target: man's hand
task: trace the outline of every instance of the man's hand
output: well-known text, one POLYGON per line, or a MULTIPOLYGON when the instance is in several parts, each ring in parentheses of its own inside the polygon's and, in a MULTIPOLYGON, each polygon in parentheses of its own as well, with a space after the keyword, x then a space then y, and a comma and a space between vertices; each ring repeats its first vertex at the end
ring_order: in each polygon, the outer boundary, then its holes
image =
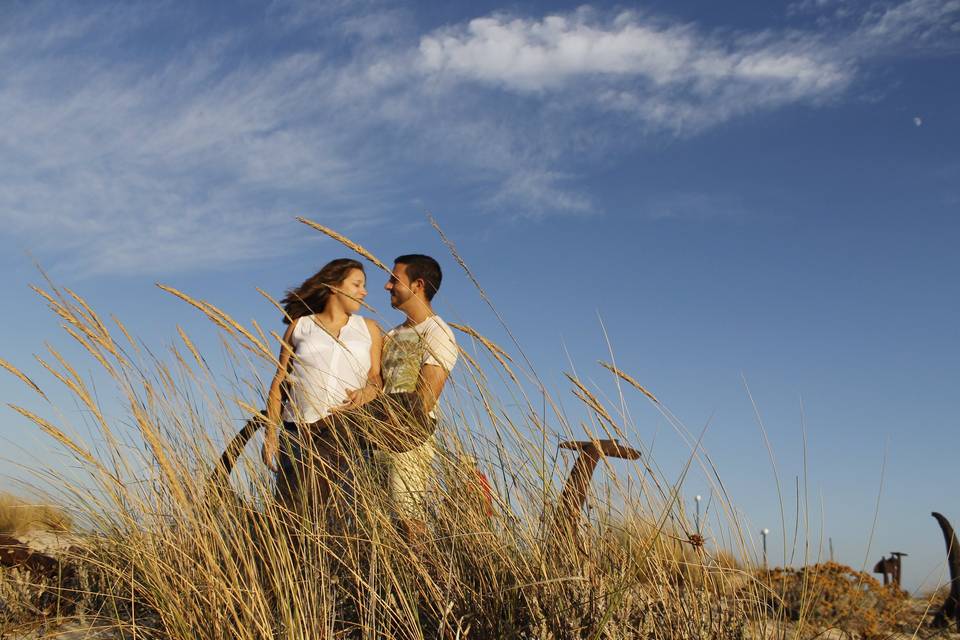
POLYGON ((274 472, 278 471, 277 459, 279 446, 279 438, 277 428, 268 428, 262 448, 262 458, 265 465, 274 472))

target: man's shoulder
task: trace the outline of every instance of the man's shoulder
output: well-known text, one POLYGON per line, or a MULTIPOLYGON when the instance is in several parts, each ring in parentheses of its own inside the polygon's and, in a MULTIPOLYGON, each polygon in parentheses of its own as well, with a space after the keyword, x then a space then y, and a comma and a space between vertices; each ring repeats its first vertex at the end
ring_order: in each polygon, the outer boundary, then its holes
POLYGON ((424 340, 430 351, 430 357, 426 363, 440 365, 448 371, 452 370, 458 358, 458 347, 451 328, 438 316, 433 316, 427 320, 427 326, 422 333, 424 340))
POLYGON ((410 334, 415 334, 427 338, 433 338, 448 339, 456 344, 456 340, 453 332, 449 325, 438 315, 433 315, 415 326, 410 326, 404 323, 400 323, 392 328, 386 333, 386 338, 395 337, 410 334))
POLYGON ((428 333, 436 335, 443 335, 455 343, 456 340, 452 330, 448 324, 438 315, 433 315, 425 321, 424 333, 428 333))
POLYGON ((402 322, 398 324, 391 327, 386 333, 389 335, 394 334, 403 330, 407 328, 405 322, 402 322))

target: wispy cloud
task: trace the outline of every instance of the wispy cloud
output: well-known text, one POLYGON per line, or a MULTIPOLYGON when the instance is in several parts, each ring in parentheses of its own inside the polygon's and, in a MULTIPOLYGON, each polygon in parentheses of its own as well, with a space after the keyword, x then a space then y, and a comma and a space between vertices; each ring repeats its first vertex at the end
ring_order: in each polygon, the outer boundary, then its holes
POLYGON ((775 92, 782 86, 792 98, 818 94, 843 85, 850 75, 840 62, 833 60, 814 39, 753 36, 726 43, 689 25, 665 23, 633 13, 622 13, 605 22, 596 19, 592 10, 582 10, 568 16, 549 16, 540 20, 518 19, 501 16, 473 19, 467 25, 423 37, 420 46, 423 67, 430 72, 484 82, 523 92, 559 89, 588 80, 641 83, 648 93, 680 89, 700 95, 718 94, 721 85, 739 82, 749 86, 772 87, 775 92))
POLYGON ((639 214, 651 220, 690 220, 699 221, 718 218, 730 220, 744 219, 748 214, 749 209, 745 205, 740 197, 729 195, 720 195, 695 192, 673 193, 654 196, 638 204, 639 214))
POLYGON ((883 52, 910 50, 915 51, 931 50, 936 51, 960 51, 960 0, 910 0, 898 4, 875 7, 863 16, 861 26, 852 39, 868 52, 879 54, 883 52))
POLYGON ((491 206, 508 211, 517 202, 524 202, 524 213, 529 216, 540 217, 550 213, 565 212, 582 214, 595 212, 594 204, 585 196, 563 186, 564 181, 570 177, 547 171, 525 171, 509 176, 488 202, 491 206))
MULTIPOLYGON (((631 11, 606 16, 587 7, 566 15, 552 15, 536 19, 497 15, 474 19, 465 24, 442 29, 420 39, 420 65, 427 74, 453 82, 483 84, 508 93, 532 95, 581 107, 587 101, 595 108, 632 115, 650 128, 690 134, 743 114, 788 104, 821 102, 843 94, 857 78, 858 65, 873 58, 913 49, 958 46, 951 34, 960 23, 960 0, 909 0, 901 4, 871 8, 851 31, 771 30, 748 33, 712 32, 691 24, 678 23, 631 11)), ((792 7, 791 12, 830 9, 835 17, 852 15, 851 7, 843 0, 807 0, 792 7)))
POLYGON ((798 0, 789 4, 787 10, 788 15, 813 17, 817 25, 824 28, 850 27, 850 31, 841 38, 847 53, 869 55, 887 53, 896 54, 927 49, 940 50, 957 50, 960 46, 960 41, 955 34, 960 31, 960 3, 956 0, 906 0, 901 2, 889 1, 873 2, 867 5, 853 0, 798 0))
POLYGON ((68 30, 51 29, 42 40, 42 47, 26 46, 20 33, 4 33, 4 90, 0 99, 0 118, 4 123, 0 161, 0 208, 6 228, 32 237, 40 248, 70 248, 69 267, 91 271, 164 270, 220 264, 282 252, 291 239, 291 216, 320 209, 340 223, 380 215, 379 203, 362 197, 368 184, 359 153, 350 162, 343 151, 359 132, 357 123, 337 113, 323 97, 325 86, 336 79, 320 54, 298 52, 259 61, 236 60, 244 44, 241 35, 230 34, 206 40, 159 61, 131 52, 101 36, 140 28, 137 17, 104 13, 68 30))
POLYGON ((578 168, 643 144, 644 135, 691 135, 736 117, 789 104, 817 104, 842 97, 855 86, 862 66, 897 49, 941 50, 954 44, 960 0, 910 0, 870 11, 848 29, 728 32, 636 12, 612 13, 588 8, 535 18, 499 13, 427 32, 417 30, 417 15, 370 4, 276 1, 248 22, 234 23, 168 5, 118 5, 91 11, 32 2, 9 14, 0 28, 0 120, 0 225, 71 268, 88 272, 187 269, 276 254, 296 247, 301 230, 289 222, 294 214, 307 213, 337 225, 371 225, 405 203, 428 202, 434 193, 445 190, 470 194, 473 211, 525 216, 597 212, 596 196, 578 185, 578 168))

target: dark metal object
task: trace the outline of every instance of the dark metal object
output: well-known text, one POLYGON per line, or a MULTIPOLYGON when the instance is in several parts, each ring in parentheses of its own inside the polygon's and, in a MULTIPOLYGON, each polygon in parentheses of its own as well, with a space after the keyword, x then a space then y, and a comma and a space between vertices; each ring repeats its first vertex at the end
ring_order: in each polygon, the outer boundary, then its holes
POLYGON ((769 533, 768 529, 764 528, 761 532, 762 538, 763 560, 763 565, 766 569, 768 565, 767 542, 767 537, 769 533))
POLYGON ((60 568, 60 561, 56 558, 34 550, 24 544, 17 538, 7 535, 0 534, 0 566, 11 568, 23 568, 32 572, 48 576, 57 574, 60 568))
POLYGON ((960 631, 960 546, 953 528, 947 519, 939 513, 933 511, 931 515, 937 520, 941 528, 946 545, 948 565, 950 573, 950 593, 941 608, 935 614, 931 626, 938 627, 947 627, 951 618, 955 623, 958 631, 960 631))
MULTIPOLYGON (((613 439, 600 440, 570 441, 559 443, 561 448, 578 451, 579 455, 570 471, 562 489, 555 518, 555 524, 558 530, 574 530, 580 514, 586 502, 591 478, 601 457, 635 460, 641 457, 640 452, 613 439)), ((232 438, 223 452, 208 479, 208 490, 216 490, 232 493, 229 488, 229 477, 242 451, 259 428, 265 424, 265 411, 247 421, 243 428, 232 438)))
POLYGON ((219 496, 219 500, 239 506, 243 506, 243 502, 230 485, 230 475, 245 447, 255 434, 265 423, 265 411, 250 418, 235 436, 230 441, 217 461, 207 480, 205 495, 209 498, 214 495, 219 496))
MULTIPOLYGON (((317 424, 339 431, 350 430, 357 437, 375 447, 396 452, 405 452, 421 444, 436 430, 436 422, 426 416, 419 393, 402 393, 384 394, 368 404, 351 411, 333 414, 317 424)), ((231 440, 222 454, 209 479, 209 486, 224 486, 243 450, 257 431, 266 424, 266 411, 262 410, 259 414, 250 418, 243 427, 231 440)))
MULTIPOLYGON (((308 426, 316 432, 327 431, 335 432, 334 440, 350 442, 357 447, 371 447, 396 452, 405 452, 421 444, 436 430, 436 421, 426 416, 419 393, 403 393, 383 394, 373 401, 354 410, 338 412, 308 426)), ((230 487, 229 478, 243 450, 259 429, 267 424, 266 410, 261 410, 259 414, 253 415, 230 441, 216 463, 207 481, 207 494, 216 493, 236 499, 236 494, 230 487)))
POLYGON ((695 522, 696 530, 696 535, 701 537, 700 518, 700 509, 701 497, 699 494, 695 496, 696 512, 696 518, 695 522))
POLYGON ((889 559, 883 556, 879 562, 873 568, 873 573, 879 573, 883 575, 883 584, 886 586, 892 581, 898 588, 901 584, 901 570, 902 568, 901 557, 908 556, 908 553, 898 552, 891 552, 889 559))
POLYGON ((575 461, 565 482, 561 493, 555 518, 555 523, 558 530, 573 531, 586 500, 591 479, 600 458, 605 457, 635 460, 641 457, 640 452, 612 439, 605 440, 571 441, 559 443, 561 448, 578 451, 579 455, 575 461))
POLYGON ((261 414, 250 418, 243 427, 231 440, 220 457, 209 479, 210 484, 218 484, 226 481, 246 445, 253 436, 265 423, 265 412, 261 412, 261 414))
MULTIPOLYGON (((0 566, 28 572, 28 581, 35 585, 43 585, 41 589, 34 591, 28 597, 31 605, 42 611, 44 616, 56 612, 63 614, 74 611, 78 598, 83 592, 79 589, 78 578, 78 565, 85 555, 84 551, 74 545, 61 552, 63 555, 53 556, 33 549, 18 539, 12 536, 0 534, 0 566)), ((6 605, 0 600, 0 610, 6 605)), ((0 634, 5 639, 6 634, 0 634)))

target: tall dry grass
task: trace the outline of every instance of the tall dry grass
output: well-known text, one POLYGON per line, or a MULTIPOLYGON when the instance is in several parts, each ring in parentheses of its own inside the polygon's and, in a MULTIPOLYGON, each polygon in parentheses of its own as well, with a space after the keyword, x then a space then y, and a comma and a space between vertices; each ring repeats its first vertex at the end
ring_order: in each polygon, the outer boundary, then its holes
MULTIPOLYGON (((445 393, 435 485, 424 516, 426 530, 413 535, 398 525, 392 505, 362 451, 348 440, 333 500, 324 506, 308 499, 289 512, 272 500, 273 484, 252 450, 240 460, 229 485, 210 480, 224 443, 263 402, 264 376, 272 373, 278 336, 241 324, 211 304, 167 288, 212 321, 235 365, 227 383, 183 329, 168 355, 154 356, 140 347, 117 320, 110 327, 75 293, 50 285, 37 291, 112 386, 126 414, 110 417, 88 379, 55 351, 40 364, 85 407, 95 434, 87 439, 27 408, 15 407, 71 455, 87 475, 80 481, 63 479, 64 504, 84 526, 83 542, 73 551, 77 574, 58 594, 57 615, 93 618, 144 638, 208 639, 319 638, 740 638, 750 623, 764 617, 762 587, 736 559, 752 554, 730 505, 717 500, 727 517, 721 524, 731 549, 718 549, 707 529, 703 543, 682 506, 682 478, 694 463, 712 469, 697 442, 645 387, 613 365, 606 365, 642 402, 653 402, 691 445, 690 462, 679 479, 668 481, 652 461, 602 460, 593 483, 590 514, 572 527, 557 526, 554 510, 561 482, 571 462, 556 446, 561 439, 614 438, 640 444, 620 407, 634 398, 617 397, 611 406, 574 375, 571 390, 581 404, 575 412, 563 412, 537 378, 506 350, 464 326, 461 340, 465 352, 457 376, 445 393), (494 514, 488 516, 467 459, 476 459, 493 486, 494 514)), ((5 366, 43 392, 15 366, 5 366)))
POLYGON ((63 532, 69 530, 72 525, 72 518, 59 506, 42 502, 28 501, 8 493, 0 493, 0 534, 17 535, 33 530, 43 530, 63 532))

